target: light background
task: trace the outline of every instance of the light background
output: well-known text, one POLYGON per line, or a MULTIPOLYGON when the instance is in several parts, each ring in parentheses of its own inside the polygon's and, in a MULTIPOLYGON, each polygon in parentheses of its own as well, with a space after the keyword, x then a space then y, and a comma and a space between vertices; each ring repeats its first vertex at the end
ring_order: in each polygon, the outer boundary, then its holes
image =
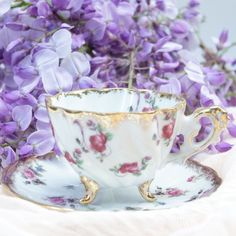
MULTIPOLYGON (((202 25, 200 30, 200 34, 202 38, 207 44, 209 46, 213 44, 212 39, 213 36, 217 37, 222 30, 223 29, 229 29, 230 32, 229 37, 231 42, 236 42, 236 0, 201 0, 200 3, 200 11, 205 17, 206 15, 206 22, 202 25)), ((176 3, 181 6, 182 5, 188 1, 186 0, 176 0, 176 3)), ((230 55, 236 57, 236 46, 234 49, 230 51, 230 55)))

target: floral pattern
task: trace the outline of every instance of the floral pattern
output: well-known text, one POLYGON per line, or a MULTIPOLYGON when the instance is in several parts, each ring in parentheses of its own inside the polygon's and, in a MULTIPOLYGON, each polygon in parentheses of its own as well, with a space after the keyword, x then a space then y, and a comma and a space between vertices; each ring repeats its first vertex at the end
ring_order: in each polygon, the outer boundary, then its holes
POLYGON ((89 140, 90 142, 91 149, 95 151, 96 152, 103 153, 106 149, 107 137, 104 133, 100 133, 95 135, 90 136, 89 140))
POLYGON ((155 145, 159 145, 162 140, 167 147, 172 139, 172 138, 175 126, 176 118, 176 114, 175 112, 171 112, 167 111, 169 112, 163 112, 164 116, 160 121, 158 116, 156 116, 153 118, 153 122, 156 122, 158 131, 152 135, 152 140, 157 144, 155 145), (161 131, 159 131, 159 127, 161 127, 161 131))
POLYGON ((65 159, 69 162, 76 165, 80 168, 82 169, 83 159, 82 161, 81 154, 81 150, 78 148, 76 148, 73 153, 73 159, 69 152, 66 151, 64 155, 65 159))
MULTIPOLYGON (((83 163, 80 157, 81 157, 82 152, 83 153, 93 152, 96 156, 96 158, 103 162, 104 158, 110 155, 111 151, 109 147, 109 141, 111 141, 113 137, 113 134, 105 129, 101 124, 97 123, 90 119, 86 123, 86 129, 90 130, 88 141, 86 141, 84 129, 82 125, 79 120, 75 120, 75 122, 80 128, 81 134, 81 138, 76 138, 76 141, 79 147, 74 150, 73 155, 73 160, 72 162, 71 157, 68 158, 69 162, 73 163, 79 166, 80 168, 83 163)), ((68 153, 67 151, 64 153, 68 153)))
POLYGON ((151 110, 155 110, 159 107, 156 105, 156 98, 153 94, 152 96, 149 92, 146 92, 144 96, 145 99, 145 103, 149 104, 148 105, 148 106, 143 108, 142 111, 144 112, 153 111, 151 110))
POLYGON ((178 187, 170 187, 163 189, 165 188, 157 187, 155 191, 155 195, 159 196, 172 197, 178 197, 186 195, 189 191, 187 190, 182 189, 178 187))
POLYGON ((168 124, 164 126, 163 125, 162 132, 162 137, 165 139, 170 139, 173 133, 175 122, 172 122, 168 124))
MULTIPOLYGON (((107 201, 107 196, 105 201, 100 205, 98 203, 87 206, 80 205, 79 200, 84 194, 84 187, 78 183, 79 179, 77 175, 73 174, 70 167, 60 158, 52 158, 50 159, 33 159, 25 162, 21 161, 13 174, 10 178, 8 185, 10 189, 24 198, 46 205, 55 207, 84 211, 93 210, 91 211, 107 210, 111 211, 128 210, 153 210, 178 206, 184 203, 208 196, 215 191, 221 185, 221 180, 213 170, 207 167, 205 167, 193 161, 187 161, 187 165, 172 165, 167 168, 163 168, 159 173, 157 177, 158 179, 154 194, 157 195, 157 201, 152 203, 144 202, 140 204, 140 198, 138 202, 125 203, 125 199, 121 199, 122 203, 115 204, 113 196, 111 202, 107 201), (167 182, 165 177, 171 175, 171 179, 167 182), (65 177, 66 178, 61 178, 61 169, 65 177), (30 181, 33 185, 28 185, 30 181), (177 177, 178 182, 175 181, 177 177), (45 184, 38 184, 42 182, 45 184)), ((133 172, 137 173, 137 166, 141 165, 121 165, 118 169, 127 174, 131 174, 133 172)))
POLYGON ((28 184, 41 185, 45 185, 45 182, 39 177, 43 177, 43 172, 45 171, 42 165, 37 165, 35 166, 28 166, 24 168, 22 172, 22 176, 25 180, 24 183, 28 185, 28 184))
POLYGON ((138 164, 138 162, 127 163, 119 164, 119 165, 114 167, 109 170, 113 171, 116 175, 120 176, 124 176, 128 174, 132 174, 138 176, 140 176, 141 175, 143 170, 145 170, 148 165, 148 163, 152 158, 148 156, 146 156, 141 160, 141 164, 138 164))
MULTIPOLYGON (((81 199, 74 197, 57 196, 53 196, 51 197, 46 197, 48 198, 44 199, 53 205, 54 205, 58 207, 65 207, 69 209, 69 208, 76 209, 76 206, 80 205, 79 200, 81 199)), ((85 210, 86 209, 91 211, 96 209, 95 208, 91 206, 87 205, 89 206, 85 206, 85 210)))
POLYGON ((134 105, 129 106, 128 111, 131 112, 137 112, 141 110, 143 112, 147 112, 152 111, 158 109, 158 106, 156 104, 156 95, 154 94, 152 94, 148 92, 147 91, 144 95, 144 99, 145 105, 142 107, 140 107, 140 94, 141 93, 137 92, 138 97, 137 102, 134 109, 134 105))

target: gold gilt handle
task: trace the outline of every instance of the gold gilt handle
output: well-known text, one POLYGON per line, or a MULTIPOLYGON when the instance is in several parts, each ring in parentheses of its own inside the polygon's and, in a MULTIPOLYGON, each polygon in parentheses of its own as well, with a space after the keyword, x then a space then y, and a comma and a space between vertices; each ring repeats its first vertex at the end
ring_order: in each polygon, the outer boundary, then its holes
POLYGON ((188 116, 184 116, 182 122, 182 129, 180 133, 184 135, 184 143, 181 147, 180 152, 176 153, 170 153, 167 159, 167 162, 171 162, 174 158, 178 162, 182 162, 186 160, 193 155, 207 148, 211 144, 217 142, 219 138, 221 133, 227 126, 229 120, 228 115, 226 111, 220 107, 215 106, 208 108, 202 108, 196 109, 192 115, 188 116), (199 142, 195 142, 194 139, 198 134, 201 127, 199 121, 203 116, 209 118, 213 126, 211 131, 207 138, 199 142))

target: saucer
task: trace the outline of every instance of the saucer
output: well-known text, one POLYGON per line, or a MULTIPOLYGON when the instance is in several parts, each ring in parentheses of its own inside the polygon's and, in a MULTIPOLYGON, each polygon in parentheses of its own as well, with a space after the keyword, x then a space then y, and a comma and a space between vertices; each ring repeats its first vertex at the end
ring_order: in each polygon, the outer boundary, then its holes
POLYGON ((15 195, 26 200, 54 209, 60 210, 97 211, 143 210, 156 210, 166 208, 172 208, 197 199, 208 196, 216 190, 221 185, 221 179, 213 169, 204 166, 192 160, 188 160, 185 165, 170 163, 160 170, 158 170, 155 180, 151 184, 150 189, 157 197, 157 201, 150 203, 143 200, 138 192, 137 187, 131 187, 112 189, 101 189, 93 203, 86 206, 80 204, 79 200, 84 196, 85 192, 84 186, 80 182, 80 178, 76 173, 72 171, 68 163, 61 157, 52 154, 43 157, 31 158, 25 161, 18 162, 13 172, 9 178, 8 183, 5 183, 5 189, 10 191, 15 195))

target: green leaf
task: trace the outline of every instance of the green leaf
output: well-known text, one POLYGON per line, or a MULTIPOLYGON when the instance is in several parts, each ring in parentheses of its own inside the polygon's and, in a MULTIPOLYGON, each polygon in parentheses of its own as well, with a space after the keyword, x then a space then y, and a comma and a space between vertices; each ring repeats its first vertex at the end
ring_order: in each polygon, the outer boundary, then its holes
POLYGON ((132 173, 134 174, 132 175, 139 176, 142 174, 140 172, 136 173, 132 173))
POLYGON ((100 125, 102 124, 98 124, 97 126, 97 130, 100 132, 102 132, 104 130, 102 126, 100 125))
POLYGON ((113 136, 113 134, 109 132, 108 132, 104 135, 106 135, 108 141, 109 139, 109 141, 112 140, 113 136))
POLYGON ((11 9, 18 8, 26 8, 32 5, 32 3, 22 1, 20 2, 15 1, 17 2, 13 2, 12 6, 11 4, 11 9))
POLYGON ((79 167, 81 169, 83 169, 81 165, 83 164, 83 161, 81 160, 77 160, 76 164, 78 168, 79 167))
POLYGON ((111 168, 108 170, 115 172, 117 172, 116 168, 111 168))
POLYGON ((76 138, 76 142, 79 144, 81 144, 81 140, 80 142, 79 138, 76 138))

